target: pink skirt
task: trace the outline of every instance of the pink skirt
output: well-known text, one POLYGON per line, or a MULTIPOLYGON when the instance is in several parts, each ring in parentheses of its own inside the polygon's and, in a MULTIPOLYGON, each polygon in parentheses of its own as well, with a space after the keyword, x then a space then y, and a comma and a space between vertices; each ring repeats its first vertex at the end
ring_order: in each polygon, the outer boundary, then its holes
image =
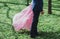
POLYGON ((16 31, 20 31, 21 29, 25 29, 29 31, 31 30, 31 28, 33 17, 32 5, 30 5, 24 9, 20 12, 16 14, 13 18, 13 26, 15 30, 16 31))

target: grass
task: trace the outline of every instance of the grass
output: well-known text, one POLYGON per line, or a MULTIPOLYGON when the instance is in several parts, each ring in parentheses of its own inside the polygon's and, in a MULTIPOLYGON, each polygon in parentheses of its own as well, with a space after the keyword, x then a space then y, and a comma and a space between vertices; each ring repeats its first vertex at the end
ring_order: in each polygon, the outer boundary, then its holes
MULTIPOLYGON (((40 15, 39 21, 38 24, 37 28, 38 26, 38 31, 40 34, 41 35, 36 38, 33 39, 37 39, 60 39, 60 10, 59 12, 60 8, 60 6, 59 8, 60 4, 59 6, 60 2, 57 0, 53 0, 53 1, 52 5, 53 3, 52 12, 54 14, 49 15, 47 12, 47 1, 44 0, 44 15, 40 15)), ((31 39, 33 38, 30 38, 30 35, 28 31, 24 31, 16 32, 14 31, 11 24, 12 24, 11 21, 12 20, 8 18, 7 17, 7 11, 9 8, 7 7, 5 7, 4 3, 0 3, 0 39, 31 39)), ((9 13, 9 17, 11 18, 16 14, 26 7, 26 5, 19 5, 11 4, 7 4, 10 8, 9 13)), ((4 1, 2 0, 0 0, 0 1, 4 1)), ((3 0, 5 1, 7 0, 3 0)), ((11 3, 11 0, 10 1, 11 3)), ((15 0, 14 1, 15 3, 15 0)), ((12 2, 13 2, 13 1, 12 0, 12 2)), ((18 0, 18 2, 19 2, 19 1, 18 0)), ((24 1, 22 1, 22 2, 23 2, 24 1)), ((21 1, 21 0, 20 0, 20 1, 21 1)))

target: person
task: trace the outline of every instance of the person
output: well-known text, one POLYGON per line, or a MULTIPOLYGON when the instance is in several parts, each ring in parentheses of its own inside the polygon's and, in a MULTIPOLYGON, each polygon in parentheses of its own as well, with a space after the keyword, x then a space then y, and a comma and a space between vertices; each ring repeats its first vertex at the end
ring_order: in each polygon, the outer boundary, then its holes
POLYGON ((33 15, 33 20, 31 28, 30 35, 31 38, 35 38, 38 34, 37 32, 37 28, 39 16, 41 11, 43 11, 43 0, 32 0, 32 8, 34 16, 33 15))

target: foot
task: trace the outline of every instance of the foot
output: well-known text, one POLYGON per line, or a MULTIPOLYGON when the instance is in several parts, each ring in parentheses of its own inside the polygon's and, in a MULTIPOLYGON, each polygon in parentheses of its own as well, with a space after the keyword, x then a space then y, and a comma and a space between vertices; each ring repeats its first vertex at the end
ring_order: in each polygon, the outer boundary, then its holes
POLYGON ((32 38, 36 38, 36 36, 31 35, 30 37, 32 38))
POLYGON ((37 38, 35 37, 39 36, 38 32, 37 34, 33 34, 29 37, 33 38, 37 38))

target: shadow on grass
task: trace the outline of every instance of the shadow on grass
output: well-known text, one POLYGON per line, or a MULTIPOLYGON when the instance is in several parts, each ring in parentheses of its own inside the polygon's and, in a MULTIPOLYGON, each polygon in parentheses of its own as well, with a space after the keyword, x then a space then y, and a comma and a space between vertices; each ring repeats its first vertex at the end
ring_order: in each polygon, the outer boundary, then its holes
POLYGON ((40 32, 38 37, 34 39, 60 39, 60 32, 40 32))
POLYGON ((50 14, 52 15, 60 17, 60 15, 58 14, 50 14))
MULTIPOLYGON (((43 32, 37 32, 40 34, 35 38, 33 39, 60 39, 60 32, 45 32, 41 31, 43 32)), ((26 32, 21 32, 18 34, 25 34, 30 35, 30 32, 28 31, 24 31, 26 32)))
POLYGON ((17 35, 15 35, 16 33, 13 26, 10 24, 4 22, 0 22, 0 24, 2 24, 7 25, 12 27, 9 28, 12 28, 13 35, 15 36, 15 39, 18 39, 17 35))
POLYGON ((5 24, 11 26, 13 25, 7 23, 1 22, 0 21, 1 24, 5 24))
MULTIPOLYGON (((42 31, 38 33, 40 34, 37 36, 38 37, 33 39, 60 39, 60 31, 54 32, 46 32, 42 31)), ((19 34, 25 34, 30 35, 30 32, 28 31, 22 31, 24 32, 19 32, 19 34)), ((14 39, 18 39, 17 35, 15 35, 17 33, 13 30, 14 33, 13 33, 15 36, 16 38, 14 39)), ((1 22, 0 23, 10 25, 8 26, 12 26, 10 24, 1 22)))

